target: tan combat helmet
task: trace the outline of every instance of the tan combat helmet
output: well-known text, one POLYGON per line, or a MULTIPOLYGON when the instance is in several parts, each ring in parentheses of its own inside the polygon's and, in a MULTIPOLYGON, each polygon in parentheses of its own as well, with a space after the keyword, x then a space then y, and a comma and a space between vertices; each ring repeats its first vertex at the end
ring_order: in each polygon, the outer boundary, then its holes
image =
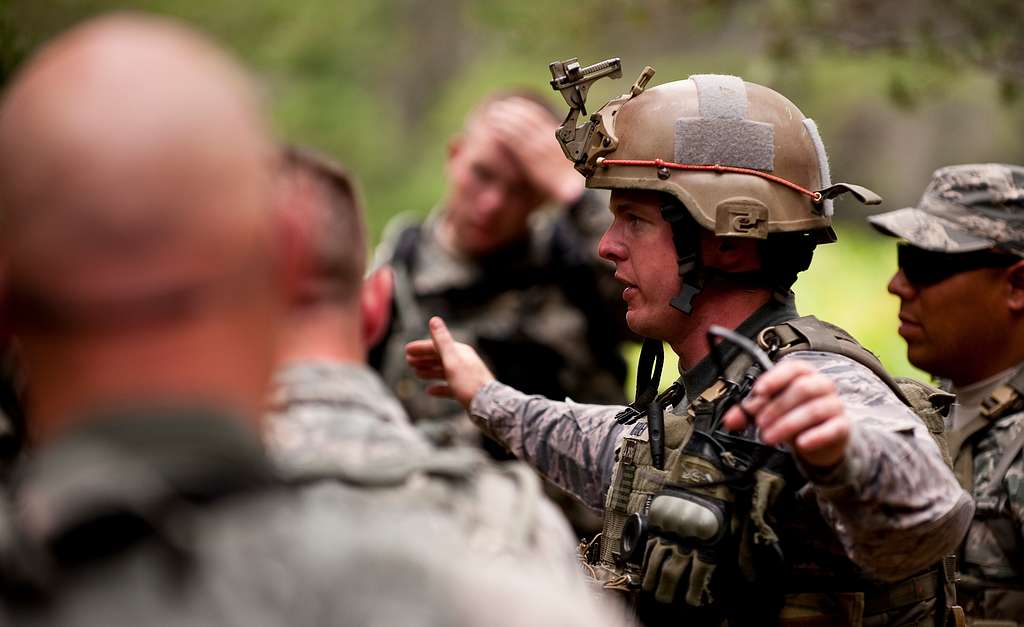
MULTIPOLYGON (((562 94, 571 109, 556 135, 565 153, 592 188, 650 190, 665 193, 676 201, 662 208, 661 215, 671 225, 682 288, 670 304, 688 316, 707 281, 726 272, 704 266, 699 248, 699 229, 709 230, 719 236, 761 239, 762 270, 728 274, 732 280, 770 287, 785 298, 798 273, 808 267, 816 244, 836 241, 832 225, 832 197, 849 192, 864 204, 879 204, 882 198, 860 186, 831 183, 826 151, 815 124, 787 99, 771 89, 727 75, 698 75, 645 90, 655 71, 647 66, 627 93, 604 104, 581 125, 576 125, 580 115, 586 116, 586 95, 594 81, 606 76, 621 77, 621 62, 616 58, 582 68, 576 58, 550 64, 551 86, 562 94)), ((662 362, 662 343, 647 339, 641 352, 633 410, 642 411, 654 400, 662 362)), ((628 408, 617 418, 630 420, 628 408)), ((652 425, 651 438, 660 437, 652 425)))
POLYGON ((826 153, 815 123, 782 95, 769 88, 726 75, 698 75, 644 90, 654 71, 647 67, 628 93, 605 104, 582 126, 576 127, 577 114, 584 111, 586 91, 597 77, 622 75, 617 58, 584 69, 573 59, 551 65, 553 87, 563 93, 572 110, 557 135, 567 156, 586 178, 588 187, 611 189, 642 189, 668 193, 680 201, 698 225, 719 235, 763 239, 774 233, 814 233, 819 244, 836 240, 831 228, 832 198, 848 191, 865 204, 878 204, 881 198, 861 186, 831 183, 826 153))
POLYGON ((720 236, 752 238, 787 244, 764 249, 765 270, 744 278, 787 292, 797 273, 807 267, 815 244, 836 241, 832 225, 832 198, 848 192, 865 204, 879 204, 882 199, 862 186, 831 183, 826 151, 815 124, 787 99, 771 89, 727 75, 698 75, 645 90, 654 71, 647 66, 627 93, 606 103, 578 127, 579 114, 586 115, 585 98, 592 83, 603 76, 621 77, 620 59, 612 59, 584 68, 574 59, 550 64, 553 88, 561 92, 571 109, 556 135, 565 153, 592 188, 652 190, 665 193, 678 200, 679 207, 663 209, 662 215, 673 227, 684 289, 671 303, 685 313, 692 313, 692 299, 702 290, 705 280, 719 270, 703 267, 691 222, 720 236))

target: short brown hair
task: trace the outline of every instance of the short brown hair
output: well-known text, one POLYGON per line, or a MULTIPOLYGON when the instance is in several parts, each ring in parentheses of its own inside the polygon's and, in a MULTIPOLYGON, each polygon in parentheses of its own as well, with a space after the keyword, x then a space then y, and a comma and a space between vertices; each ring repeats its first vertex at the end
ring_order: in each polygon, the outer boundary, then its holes
POLYGON ((311 266, 310 275, 300 292, 305 300, 310 303, 328 301, 349 302, 358 295, 367 263, 367 240, 362 206, 354 180, 340 164, 320 152, 304 147, 288 145, 284 150, 284 164, 287 177, 294 182, 296 191, 291 201, 305 205, 301 209, 308 233, 308 255, 311 266), (298 191, 304 187, 312 192, 304 195, 298 191))

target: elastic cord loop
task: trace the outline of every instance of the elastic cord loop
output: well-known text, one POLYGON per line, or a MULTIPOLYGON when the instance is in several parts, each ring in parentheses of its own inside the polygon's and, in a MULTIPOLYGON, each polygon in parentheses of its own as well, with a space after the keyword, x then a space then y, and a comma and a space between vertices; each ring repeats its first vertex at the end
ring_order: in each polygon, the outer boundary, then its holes
POLYGON ((629 166, 652 166, 658 168, 662 168, 680 170, 709 171, 720 173, 731 173, 753 175, 787 187, 809 197, 815 203, 823 202, 823 196, 820 192, 812 191, 781 177, 757 170, 745 168, 715 164, 682 164, 666 161, 660 159, 650 160, 612 159, 600 158, 596 161, 598 166, 610 166, 614 165, 629 166))

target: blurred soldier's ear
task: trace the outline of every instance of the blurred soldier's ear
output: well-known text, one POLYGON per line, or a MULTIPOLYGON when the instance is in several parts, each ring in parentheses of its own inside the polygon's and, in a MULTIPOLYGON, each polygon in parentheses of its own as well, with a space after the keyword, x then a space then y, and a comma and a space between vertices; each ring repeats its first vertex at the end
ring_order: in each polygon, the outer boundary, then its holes
POLYGON ((381 341, 390 324, 394 283, 394 275, 392 269, 386 265, 380 267, 365 279, 361 288, 360 301, 362 319, 363 339, 367 348, 371 348, 381 341))
POLYGON ((1007 305, 1010 311, 1015 314, 1024 314, 1024 259, 1011 266, 1007 269, 1008 288, 1007 305))
POLYGON ((450 175, 450 168, 452 160, 461 152, 465 139, 465 134, 460 132, 450 138, 447 144, 446 174, 450 175))

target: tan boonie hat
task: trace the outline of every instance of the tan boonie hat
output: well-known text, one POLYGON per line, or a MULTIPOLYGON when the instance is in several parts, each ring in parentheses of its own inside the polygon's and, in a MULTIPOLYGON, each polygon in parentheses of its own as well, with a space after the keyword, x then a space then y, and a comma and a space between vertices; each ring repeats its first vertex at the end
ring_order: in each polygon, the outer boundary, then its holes
POLYGON ((999 248, 1024 257, 1024 167, 1006 164, 967 164, 944 167, 935 171, 918 205, 868 217, 869 222, 884 234, 900 238, 919 248, 937 252, 960 253, 999 248))

